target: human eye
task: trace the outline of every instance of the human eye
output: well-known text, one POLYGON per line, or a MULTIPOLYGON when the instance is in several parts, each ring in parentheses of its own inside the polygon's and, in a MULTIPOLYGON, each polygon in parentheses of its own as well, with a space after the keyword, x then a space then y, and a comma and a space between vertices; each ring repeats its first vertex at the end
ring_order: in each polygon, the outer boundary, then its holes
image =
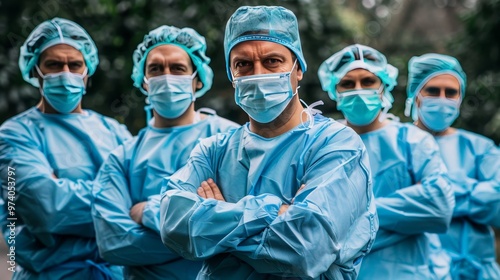
POLYGON ((429 95, 434 96, 439 96, 440 94, 440 88, 436 87, 428 87, 423 90, 429 95))
POLYGON ((452 98, 456 97, 459 93, 459 91, 457 89, 447 88, 446 87, 445 92, 446 98, 452 98))
POLYGON ((239 61, 235 61, 234 66, 235 71, 241 75, 243 75, 251 70, 252 66, 252 64, 250 61, 246 61, 243 60, 239 61))
POLYGON ((58 70, 64 68, 64 63, 63 63, 59 61, 48 61, 44 63, 45 67, 51 70, 58 70))
POLYGON ((376 79, 369 77, 371 78, 363 78, 361 81, 362 88, 363 87, 370 87, 372 86, 377 82, 376 79))
POLYGON ((68 66, 70 70, 70 71, 74 72, 80 70, 83 66, 83 62, 77 61, 79 62, 70 62, 68 65, 68 66))
POLYGON ((280 67, 283 63, 282 59, 276 58, 271 57, 264 60, 264 65, 268 68, 275 68, 280 67))
POLYGON ((338 86, 339 92, 350 89, 352 89, 356 86, 355 85, 354 81, 350 80, 341 80, 338 84, 338 86))
POLYGON ((171 69, 170 67, 170 72, 173 74, 178 75, 182 75, 187 73, 187 67, 184 66, 184 65, 174 64, 176 65, 172 65, 171 69))
POLYGON ((151 75, 156 75, 161 72, 163 72, 163 70, 161 66, 157 64, 152 64, 150 65, 149 65, 147 69, 147 73, 151 75))

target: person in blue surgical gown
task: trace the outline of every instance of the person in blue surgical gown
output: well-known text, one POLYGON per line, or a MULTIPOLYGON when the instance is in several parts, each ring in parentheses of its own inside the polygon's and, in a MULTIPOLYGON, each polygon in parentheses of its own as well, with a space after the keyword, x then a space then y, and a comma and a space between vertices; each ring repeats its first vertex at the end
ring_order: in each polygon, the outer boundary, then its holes
POLYGON ((165 179, 161 203, 160 228, 163 243, 174 251, 189 259, 205 260, 197 279, 335 279, 355 279, 363 256, 370 250, 378 225, 373 198, 368 157, 362 141, 350 128, 320 115, 313 105, 304 109, 299 100, 298 85, 307 67, 302 53, 297 20, 292 12, 282 7, 272 6, 244 6, 237 9, 226 25, 224 44, 227 73, 235 88, 235 102, 249 115, 249 123, 236 130, 204 139, 195 147, 186 165, 170 177, 165 179))
POLYGON ((480 135, 461 129, 450 127, 459 115, 460 107, 465 94, 466 84, 466 76, 458 60, 450 56, 430 53, 414 57, 409 62, 409 68, 407 92, 408 97, 406 114, 412 116, 417 126, 433 135, 439 145, 441 154, 448 169, 451 179, 456 203, 450 228, 446 234, 439 235, 444 249, 452 259, 451 272, 453 279, 500 279, 500 267, 495 261, 495 236, 492 227, 500 228, 500 151, 493 141, 480 135))
POLYGON ((0 128, 0 172, 3 204, 0 222, 6 238, 14 227, 7 221, 14 213, 9 212, 11 205, 15 210, 15 260, 19 266, 13 275, 13 279, 122 279, 121 267, 112 267, 99 257, 91 213, 91 196, 92 182, 99 168, 111 151, 131 137, 127 129, 116 121, 92 111, 82 109, 81 100, 86 91, 87 80, 95 71, 98 65, 97 49, 92 39, 82 27, 71 21, 59 18, 44 21, 34 29, 21 47, 19 64, 23 79, 40 89, 41 99, 36 106, 4 122, 0 128))
POLYGON ((195 279, 202 262, 187 260, 169 250, 162 244, 159 232, 159 199, 162 179, 166 176, 170 176, 187 162, 188 157, 198 140, 240 126, 232 122, 217 116, 210 110, 194 110, 194 100, 207 92, 212 85, 213 73, 208 64, 211 60, 205 55, 206 45, 205 39, 191 28, 179 28, 171 26, 160 26, 147 34, 134 52, 133 59, 134 65, 132 77, 134 84, 146 95, 153 109, 154 117, 146 127, 140 131, 138 136, 113 152, 103 166, 98 174, 93 192, 95 199, 93 210, 98 246, 103 258, 113 264, 124 265, 125 279, 177 279, 182 280, 195 279))
POLYGON ((369 155, 373 179, 375 200, 380 223, 380 228, 372 250, 362 263, 358 279, 432 279, 433 275, 429 268, 430 245, 427 233, 444 233, 448 228, 454 205, 453 193, 436 143, 432 136, 411 124, 403 124, 396 120, 388 119, 388 111, 392 106, 393 99, 391 91, 396 84, 398 70, 388 63, 384 55, 371 47, 356 44, 349 46, 334 54, 321 64, 318 73, 322 87, 328 94, 331 99, 337 101, 337 107, 344 115, 348 126, 352 128, 361 136, 369 155))

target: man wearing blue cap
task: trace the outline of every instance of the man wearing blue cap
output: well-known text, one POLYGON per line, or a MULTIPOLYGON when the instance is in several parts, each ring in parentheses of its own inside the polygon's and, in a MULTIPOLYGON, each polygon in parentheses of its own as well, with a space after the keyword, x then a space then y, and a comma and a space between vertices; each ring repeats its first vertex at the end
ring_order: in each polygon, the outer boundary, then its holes
POLYGON ((202 140, 194 149, 186 165, 164 181, 165 191, 162 195, 160 228, 163 244, 186 258, 205 260, 197 279, 282 279, 288 277, 296 279, 355 279, 363 256, 370 250, 378 225, 373 197, 368 158, 360 138, 350 129, 317 113, 315 109, 302 107, 298 95, 298 84, 307 68, 301 49, 296 16, 284 7, 265 6, 247 7, 238 8, 227 23, 224 42, 227 73, 235 88, 235 101, 249 116, 249 123, 236 130, 202 140))
POLYGON ((448 169, 454 192, 456 203, 450 227, 447 233, 439 235, 442 245, 451 258, 451 274, 453 279, 500 279, 500 268, 495 261, 495 237, 491 226, 500 228, 500 151, 493 141, 480 135, 461 129, 450 127, 459 115, 459 109, 465 94, 466 82, 466 76, 458 60, 451 56, 430 53, 412 58, 409 63, 407 94, 407 115, 411 113, 418 127, 433 134, 440 148, 440 152, 448 169))
POLYGON ((124 265, 125 279, 175 279, 184 280, 195 279, 201 267, 201 261, 187 260, 165 248, 161 242, 159 230, 159 196, 163 177, 171 175, 186 163, 190 153, 200 138, 205 138, 214 134, 238 127, 238 125, 218 116, 211 110, 194 110, 194 100, 207 92, 212 84, 213 73, 209 65, 210 59, 205 55, 206 45, 205 38, 192 29, 163 25, 145 35, 143 42, 139 44, 133 55, 134 67, 132 77, 135 86, 148 96, 154 115, 148 126, 140 131, 138 136, 112 152, 98 174, 94 186, 94 195, 93 214, 99 250, 103 258, 113 264, 124 265))
POLYGON ((12 279, 121 279, 121 268, 111 266, 99 258, 90 207, 92 182, 100 166, 109 153, 131 136, 124 126, 112 119, 81 107, 82 96, 86 93, 87 80, 96 70, 98 63, 97 49, 92 39, 82 27, 71 21, 55 17, 38 25, 29 36, 21 48, 19 63, 23 79, 39 89, 42 96, 38 105, 6 121, 0 128, 0 166, 3 192, 2 227, 4 236, 9 236, 6 226, 7 219, 13 215, 9 206, 15 205, 15 247, 16 261, 19 266, 12 279))

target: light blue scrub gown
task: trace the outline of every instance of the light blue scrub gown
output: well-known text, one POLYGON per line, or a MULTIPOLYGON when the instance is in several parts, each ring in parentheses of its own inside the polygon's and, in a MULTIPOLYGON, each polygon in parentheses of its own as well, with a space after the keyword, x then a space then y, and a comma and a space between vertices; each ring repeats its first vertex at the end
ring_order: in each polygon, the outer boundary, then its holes
POLYGON ((433 279, 429 268, 429 240, 425 233, 444 233, 448 228, 454 205, 454 201, 452 189, 446 173, 446 168, 440 156, 438 147, 432 136, 411 124, 405 124, 395 121, 390 121, 387 125, 377 130, 366 133, 360 135, 368 151, 373 176, 375 200, 380 223, 380 227, 372 250, 364 260, 361 266, 359 279, 382 280, 400 279, 425 280, 433 279))
POLYGON ((500 267, 495 261, 495 238, 492 226, 500 228, 500 151, 491 140, 480 135, 457 128, 455 133, 446 136, 436 137, 441 153, 450 175, 455 196, 456 203, 449 231, 440 237, 443 247, 452 257, 451 271, 453 279, 500 279, 500 267))
POLYGON ((16 225, 15 248, 17 264, 24 269, 14 273, 13 279, 107 279, 112 276, 116 279, 122 278, 121 267, 111 267, 99 257, 91 213, 91 198, 92 182, 99 168, 111 151, 131 137, 127 129, 116 121, 89 110, 84 110, 84 114, 42 114, 36 107, 31 109, 4 122, 0 129, 0 166, 3 192, 2 197, 4 203, 0 219, 4 238, 11 234, 7 227, 7 210, 8 202, 15 202, 16 225), (8 177, 14 177, 16 198, 12 201, 8 194, 8 177), (8 176, 8 167, 15 168, 15 175, 8 176))
POLYGON ((127 279, 177 279, 182 280, 195 279, 201 267, 201 262, 189 261, 172 252, 162 244, 159 229, 159 201, 162 178, 171 175, 186 163, 190 153, 200 139, 238 127, 239 125, 215 115, 210 115, 194 124, 169 128, 156 128, 151 125, 141 130, 138 136, 112 152, 98 174, 94 188, 95 201, 93 205, 93 213, 99 250, 104 259, 114 264, 124 265, 124 274, 127 279), (148 200, 143 213, 143 227, 132 220, 129 214, 130 209, 134 204, 148 200))
POLYGON ((355 279, 361 258, 371 247, 378 225, 373 198, 368 159, 365 148, 359 137, 348 127, 316 114, 314 124, 302 125, 274 138, 264 138, 250 131, 248 123, 239 129, 202 140, 193 151, 187 164, 164 182, 166 191, 162 194, 161 211, 161 234, 163 243, 186 258, 206 260, 197 279, 283 279, 288 276, 294 279, 355 279), (226 202, 202 198, 196 194, 201 182, 212 177, 221 190, 226 202), (278 210, 283 203, 291 205, 284 214, 278 216, 278 210), (296 196, 297 191, 303 183, 307 186, 296 196))

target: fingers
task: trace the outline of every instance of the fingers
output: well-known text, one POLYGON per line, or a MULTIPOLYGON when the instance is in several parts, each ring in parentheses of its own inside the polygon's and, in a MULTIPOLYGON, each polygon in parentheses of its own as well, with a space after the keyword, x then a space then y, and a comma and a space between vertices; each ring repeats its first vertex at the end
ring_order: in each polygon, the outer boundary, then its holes
POLYGON ((197 190, 198 195, 206 199, 209 198, 207 192, 206 194, 205 189, 207 189, 207 187, 208 183, 206 181, 202 181, 201 185, 200 186, 197 190))
POLYGON ((222 201, 226 201, 225 200, 220 190, 213 180, 214 179, 209 178, 207 181, 208 185, 209 185, 215 199, 222 201))
POLYGON ((146 204, 146 202, 142 202, 135 204, 130 210, 129 214, 132 219, 133 220, 139 224, 142 224, 142 221, 143 211, 146 204))
MULTIPOLYGON (((300 192, 305 188, 305 184, 302 184, 301 186, 297 191, 295 195, 296 197, 299 193, 300 192)), ((291 202, 293 204, 295 200, 295 197, 294 197, 291 202)))
POLYGON ((286 212, 289 207, 290 206, 286 204, 282 204, 279 209, 278 214, 279 215, 280 215, 286 212))
POLYGON ((297 190, 296 195, 299 195, 297 194, 305 188, 305 184, 302 184, 300 188, 297 190))
POLYGON ((211 198, 222 201, 226 201, 225 200, 220 190, 213 180, 213 179, 209 178, 207 181, 203 181, 200 186, 197 190, 198 195, 206 199, 211 198))

